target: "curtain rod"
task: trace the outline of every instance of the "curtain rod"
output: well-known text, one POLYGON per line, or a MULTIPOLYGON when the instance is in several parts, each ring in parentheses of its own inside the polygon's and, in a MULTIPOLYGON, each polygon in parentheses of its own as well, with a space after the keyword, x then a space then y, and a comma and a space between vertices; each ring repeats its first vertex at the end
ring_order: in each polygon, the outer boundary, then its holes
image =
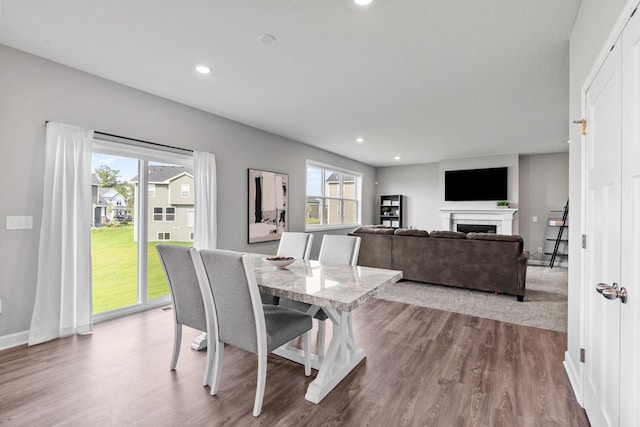
MULTIPOLYGON (((140 143, 161 147, 193 153, 193 150, 184 148, 178 147, 157 143, 147 141, 118 135, 97 131, 94 130, 94 134, 115 138, 127 140, 140 143)), ((45 124, 49 123, 48 119, 45 124)))
POLYGON ((185 151, 186 152, 193 153, 193 150, 184 148, 178 147, 157 143, 147 141, 118 135, 98 131, 94 131, 94 134, 116 138, 132 141, 140 143, 147 144, 160 147, 169 148, 175 150, 185 151))

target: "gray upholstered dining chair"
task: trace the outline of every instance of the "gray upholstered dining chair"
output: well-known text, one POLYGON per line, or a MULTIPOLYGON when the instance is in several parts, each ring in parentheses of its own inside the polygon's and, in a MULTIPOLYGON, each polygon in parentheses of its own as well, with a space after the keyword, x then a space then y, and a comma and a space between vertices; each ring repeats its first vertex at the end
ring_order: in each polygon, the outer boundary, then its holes
MULTIPOLYGON (((357 236, 329 235, 324 234, 319 255, 319 262, 329 264, 356 265, 358 258, 361 238, 357 236)), ((328 317, 323 310, 319 310, 314 316, 318 321, 317 348, 317 352, 320 356, 324 354, 325 340, 325 321, 328 317)), ((284 298, 280 298, 280 306, 291 308, 304 312, 307 312, 311 306, 309 304, 284 298)), ((352 328, 351 317, 349 317, 349 327, 352 333, 352 328)))
POLYGON ((211 395, 215 395, 218 391, 221 374, 225 343, 259 355, 256 394, 253 411, 253 416, 258 416, 261 412, 266 382, 267 360, 268 353, 302 335, 305 367, 305 375, 311 375, 309 344, 309 332, 313 326, 311 316, 283 307, 262 304, 258 287, 250 260, 244 253, 222 250, 198 250, 191 248, 191 254, 203 297, 207 321, 208 345, 207 363, 210 367, 211 375, 207 382, 211 388, 211 395))
MULTIPOLYGON (((180 350, 182 335, 182 325, 206 332, 206 316, 202 297, 195 269, 189 251, 189 247, 172 244, 157 244, 156 248, 170 291, 173 304, 174 326, 174 343, 170 369, 175 370, 180 350)), ((205 380, 211 374, 205 369, 205 380)))
POLYGON ((328 264, 356 265, 358 258, 361 238, 357 236, 337 235, 324 235, 319 255, 319 261, 328 264))
POLYGON ((300 259, 308 260, 309 258, 313 240, 313 234, 301 232, 283 232, 280 241, 277 252, 277 256, 291 256, 300 259))
MULTIPOLYGON (((313 241, 313 235, 308 233, 300 232, 283 232, 281 236, 277 252, 277 256, 289 256, 308 261, 313 241)), ((280 298, 276 296, 261 293, 261 299, 264 304, 269 304, 278 305, 280 298)))

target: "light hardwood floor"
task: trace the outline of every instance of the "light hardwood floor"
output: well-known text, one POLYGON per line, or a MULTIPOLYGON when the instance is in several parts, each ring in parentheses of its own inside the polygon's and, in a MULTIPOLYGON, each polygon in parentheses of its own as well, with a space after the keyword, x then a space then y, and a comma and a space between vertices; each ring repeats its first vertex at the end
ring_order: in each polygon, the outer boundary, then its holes
POLYGON ((157 309, 96 325, 94 335, 61 339, 29 348, 22 346, 0 352, 0 424, 10 426, 176 426, 209 425, 248 426, 254 425, 309 426, 589 426, 586 415, 576 402, 562 364, 566 343, 566 334, 382 300, 371 300, 354 311, 354 328, 357 340, 367 353, 367 358, 318 405, 304 400, 305 389, 316 373, 307 379, 301 366, 275 356, 269 356, 267 383, 262 415, 256 419, 251 415, 255 391, 257 360, 254 355, 229 347, 225 350, 224 371, 218 396, 209 396, 209 388, 201 386, 206 353, 192 351, 188 346, 198 332, 186 328, 178 368, 172 372, 168 369, 173 338, 172 311, 157 309))

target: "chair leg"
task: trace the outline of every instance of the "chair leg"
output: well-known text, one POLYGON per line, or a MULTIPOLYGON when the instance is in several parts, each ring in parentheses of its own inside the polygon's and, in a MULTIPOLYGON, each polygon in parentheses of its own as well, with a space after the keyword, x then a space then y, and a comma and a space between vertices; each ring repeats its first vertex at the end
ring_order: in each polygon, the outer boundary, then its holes
POLYGON ((216 395, 219 387, 221 377, 223 361, 224 353, 224 343, 217 341, 215 343, 213 367, 211 374, 211 378, 209 382, 211 388, 210 395, 216 395))
POLYGON ((311 363, 310 340, 310 331, 303 334, 303 342, 304 362, 305 376, 311 376, 311 368, 310 361, 311 363))
POLYGON ((213 373, 214 365, 214 361, 216 356, 216 352, 217 346, 215 340, 208 340, 207 346, 207 350, 205 371, 203 383, 203 386, 211 386, 212 377, 213 373))
POLYGON ((175 370, 177 363, 180 351, 181 342, 182 334, 182 324, 176 323, 174 325, 174 341, 173 352, 171 361, 170 366, 170 370, 175 370))
POLYGON ((317 344, 317 353, 320 357, 324 356, 325 350, 325 321, 321 320, 316 320, 318 321, 317 344))
POLYGON ((259 416, 261 412, 265 389, 266 383, 267 359, 267 354, 266 353, 262 354, 258 354, 258 372, 257 381, 256 394, 253 412, 253 416, 255 417, 259 416))

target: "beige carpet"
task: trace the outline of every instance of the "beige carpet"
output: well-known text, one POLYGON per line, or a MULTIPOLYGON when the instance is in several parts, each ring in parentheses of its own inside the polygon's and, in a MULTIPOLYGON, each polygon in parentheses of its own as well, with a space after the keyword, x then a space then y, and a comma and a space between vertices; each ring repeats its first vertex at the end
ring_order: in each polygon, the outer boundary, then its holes
POLYGON ((567 333, 567 269, 558 267, 551 268, 540 266, 529 266, 527 271, 526 294, 523 302, 517 302, 514 295, 496 295, 492 293, 407 281, 402 281, 387 287, 378 294, 378 298, 458 313, 567 333))

